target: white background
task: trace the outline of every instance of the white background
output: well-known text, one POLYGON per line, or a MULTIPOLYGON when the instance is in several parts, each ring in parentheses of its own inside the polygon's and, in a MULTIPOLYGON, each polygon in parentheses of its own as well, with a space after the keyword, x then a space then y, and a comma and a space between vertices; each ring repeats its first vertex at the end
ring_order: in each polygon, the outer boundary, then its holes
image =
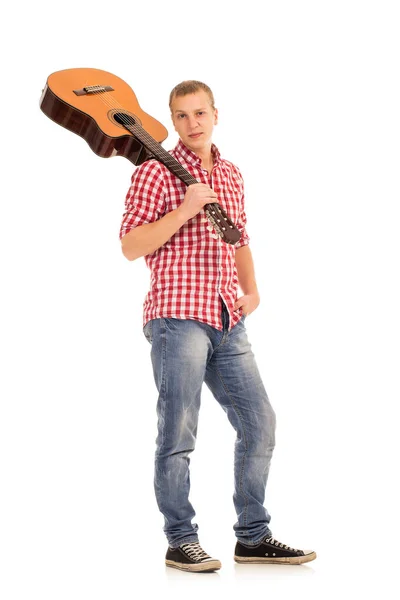
POLYGON ((399 21, 396 2, 380 0, 203 2, 91 3, 71 1, 60 5, 41 2, 16 5, 3 14, 2 66, 1 329, 1 583, 3 599, 126 599, 154 593, 167 598, 257 594, 264 597, 338 598, 395 589, 398 552, 398 435, 400 307, 399 278, 399 21), (170 150, 177 141, 169 119, 168 97, 173 85, 187 78, 204 80, 213 89, 220 116, 214 139, 224 156, 239 165, 246 180, 248 227, 261 297, 260 307, 247 320, 248 333, 278 422, 277 445, 271 466, 266 502, 274 535, 288 545, 317 550, 318 560, 303 566, 236 565, 233 561, 235 513, 232 500, 234 432, 219 405, 204 388, 196 449, 191 458, 191 495, 202 545, 224 565, 218 573, 197 576, 164 567, 166 541, 153 490, 157 395, 152 375, 148 344, 142 333, 142 304, 150 279, 143 259, 129 263, 121 253, 118 233, 133 166, 125 158, 102 159, 95 155, 84 140, 52 122, 38 109, 41 92, 51 72, 74 67, 100 68, 122 77, 134 90, 143 109, 165 125, 171 133, 163 146, 170 150))

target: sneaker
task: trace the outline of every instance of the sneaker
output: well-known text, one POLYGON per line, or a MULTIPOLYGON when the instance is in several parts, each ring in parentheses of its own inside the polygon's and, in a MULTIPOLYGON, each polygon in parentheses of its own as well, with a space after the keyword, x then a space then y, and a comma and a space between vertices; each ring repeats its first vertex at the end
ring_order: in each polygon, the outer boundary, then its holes
POLYGON ((211 557, 203 550, 198 542, 194 542, 190 543, 182 543, 179 547, 175 548, 168 547, 165 563, 168 566, 187 571, 196 572, 210 572, 221 568, 221 562, 218 560, 211 557))
POLYGON ((311 550, 301 550, 293 548, 279 542, 272 537, 268 536, 255 546, 251 546, 245 545, 238 541, 235 548, 234 561, 241 563, 267 563, 300 564, 314 560, 317 556, 315 552, 311 550))

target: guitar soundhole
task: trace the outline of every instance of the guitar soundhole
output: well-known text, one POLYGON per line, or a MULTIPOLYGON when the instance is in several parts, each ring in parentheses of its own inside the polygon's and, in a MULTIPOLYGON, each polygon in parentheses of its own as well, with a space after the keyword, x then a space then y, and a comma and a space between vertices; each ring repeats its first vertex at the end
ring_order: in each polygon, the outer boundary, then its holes
POLYGON ((123 112, 117 109, 112 109, 114 110, 109 111, 108 115, 111 121, 123 128, 126 126, 131 127, 138 124, 141 125, 141 121, 134 114, 127 112, 123 112))

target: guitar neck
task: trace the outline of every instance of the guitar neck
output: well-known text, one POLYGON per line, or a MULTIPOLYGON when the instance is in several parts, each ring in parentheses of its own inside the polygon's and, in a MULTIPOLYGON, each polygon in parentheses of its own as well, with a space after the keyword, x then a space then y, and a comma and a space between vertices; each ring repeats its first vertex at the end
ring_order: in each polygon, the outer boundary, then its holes
POLYGON ((125 128, 129 130, 154 156, 157 160, 163 164, 175 175, 188 186, 192 184, 199 183, 181 164, 154 139, 140 126, 136 124, 132 124, 124 123, 125 128))
MULTIPOLYGON (((164 140, 168 133, 163 125, 142 111, 133 90, 121 79, 103 70, 78 68, 59 71, 49 75, 39 106, 50 119, 84 138, 95 153, 103 157, 119 155, 128 158, 133 164, 138 165, 153 157, 165 166, 187 186, 199 183, 175 158, 162 147, 158 140, 164 140), (134 113, 123 108, 125 103, 145 119, 149 132, 140 125, 141 121, 134 113), (122 136, 116 126, 121 127, 133 134, 128 136, 124 130, 122 136)), ((218 202, 204 205, 204 212, 218 234, 225 243, 234 244, 240 239, 241 233, 218 202)))
MULTIPOLYGON (((132 133, 152 154, 157 160, 163 164, 182 181, 188 186, 199 182, 182 166, 182 165, 139 125, 131 120, 128 123, 128 118, 124 117, 120 121, 126 129, 132 133)), ((240 239, 241 234, 222 207, 217 203, 208 203, 204 208, 205 214, 221 238, 227 243, 234 244, 240 239)))

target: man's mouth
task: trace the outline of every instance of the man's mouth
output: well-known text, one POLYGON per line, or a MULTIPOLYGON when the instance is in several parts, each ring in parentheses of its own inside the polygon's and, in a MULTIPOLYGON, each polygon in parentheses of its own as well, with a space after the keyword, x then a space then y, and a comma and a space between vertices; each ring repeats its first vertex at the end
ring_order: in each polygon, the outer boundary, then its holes
POLYGON ((189 136, 190 138, 195 139, 201 136, 202 134, 202 132, 194 134, 190 134, 189 136))

